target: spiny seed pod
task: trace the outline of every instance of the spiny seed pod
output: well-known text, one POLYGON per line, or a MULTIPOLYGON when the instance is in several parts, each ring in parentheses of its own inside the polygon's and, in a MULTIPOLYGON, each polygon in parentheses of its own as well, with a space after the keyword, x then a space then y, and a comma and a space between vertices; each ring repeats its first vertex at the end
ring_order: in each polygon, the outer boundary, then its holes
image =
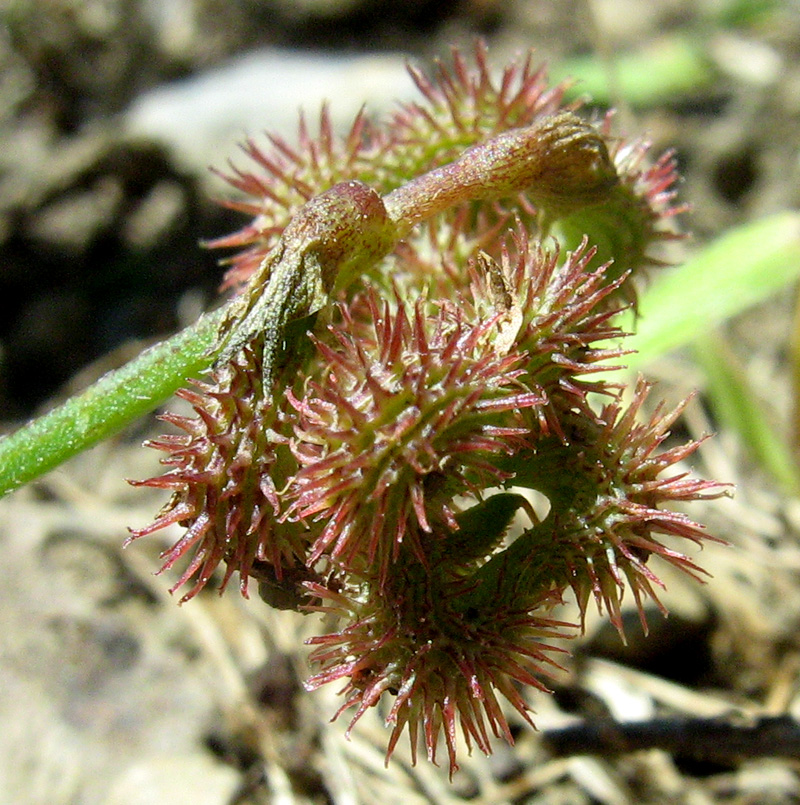
POLYGON ((505 583, 526 589, 551 584, 558 588, 573 587, 582 613, 593 596, 601 613, 605 610, 624 640, 620 606, 627 588, 635 598, 645 632, 644 602, 651 598, 660 606, 654 587, 664 587, 648 561, 653 556, 697 578, 703 572, 687 555, 663 542, 688 541, 697 544, 720 541, 686 515, 666 508, 676 503, 717 498, 730 494, 726 484, 694 478, 684 469, 672 470, 699 449, 702 439, 662 450, 671 428, 689 400, 667 413, 659 405, 645 424, 636 422, 651 386, 639 378, 632 401, 626 408, 617 397, 596 412, 585 401, 561 413, 562 435, 540 439, 500 464, 514 474, 514 484, 532 488, 547 496, 552 507, 549 520, 518 538, 506 556, 498 557, 496 570, 482 569, 482 573, 493 578, 505 574, 505 583), (502 571, 503 566, 519 565, 523 556, 533 557, 528 569, 502 571))
MULTIPOLYGON (((344 313, 343 325, 333 329, 337 349, 319 342, 320 355, 328 369, 310 387, 305 399, 292 401, 299 415, 292 446, 300 466, 288 493, 294 499, 288 514, 297 520, 322 519, 326 522, 311 552, 310 562, 329 552, 337 564, 358 570, 366 560, 385 581, 403 541, 418 533, 412 524, 429 534, 440 521, 454 526, 453 496, 501 482, 506 477, 486 460, 487 454, 510 450, 526 431, 515 423, 517 411, 540 404, 543 399, 518 385, 520 355, 495 352, 489 334, 498 321, 465 322, 452 306, 444 304, 431 315, 421 300, 410 315, 400 302, 394 312, 371 292, 363 301, 370 314, 362 325, 344 313)), ((417 544, 414 549, 422 561, 425 551, 417 544)))
POLYGON ((616 292, 625 279, 607 280, 608 264, 589 270, 596 253, 585 241, 563 257, 558 247, 545 248, 538 242, 531 242, 524 230, 518 229, 510 243, 503 246, 499 263, 481 254, 471 270, 470 294, 461 304, 472 316, 479 318, 499 309, 507 310, 506 320, 501 322, 502 342, 496 340, 496 347, 514 350, 526 356, 520 382, 547 399, 550 404, 535 409, 542 433, 560 432, 558 421, 560 407, 567 409, 589 392, 608 393, 605 382, 586 378, 619 366, 614 365, 627 353, 619 344, 624 334, 612 321, 623 307, 616 292))
POLYGON ((530 720, 521 685, 544 689, 542 678, 557 667, 549 654, 568 625, 550 619, 551 607, 571 589, 583 614, 592 599, 622 631, 621 602, 628 588, 641 612, 660 584, 651 556, 697 576, 701 569, 679 549, 682 540, 699 544, 714 538, 670 504, 725 495, 722 485, 690 478, 677 467, 699 444, 663 446, 682 407, 638 421, 649 387, 640 380, 630 405, 622 405, 622 387, 595 374, 614 367, 626 354, 615 316, 636 301, 633 276, 652 259, 648 248, 673 234, 675 163, 669 154, 649 166, 646 145, 612 138, 608 118, 595 126, 562 104, 564 84, 549 90, 528 56, 495 77, 479 44, 472 67, 455 51, 452 69, 438 65, 435 79, 411 70, 422 97, 376 125, 359 115, 349 133, 338 139, 323 108, 318 139, 302 123, 297 149, 274 137, 269 148, 245 147, 261 175, 234 170, 229 181, 249 198, 235 205, 255 217, 243 230, 210 245, 239 247, 226 283, 238 290, 215 346, 217 363, 208 380, 180 393, 195 409, 196 417, 164 416, 184 433, 150 443, 165 453, 166 475, 138 483, 174 492, 152 525, 132 532, 131 540, 177 523, 186 531, 165 554, 165 567, 189 559, 177 586, 193 582, 188 599, 224 564, 223 589, 234 572, 259 580, 263 600, 280 608, 320 610, 341 620, 328 634, 313 638, 311 690, 330 681, 344 682, 344 710, 355 708, 351 726, 384 697, 395 697, 388 713, 390 755, 405 730, 415 753, 420 738, 432 762, 441 736, 455 771, 457 731, 488 754, 491 735, 512 739, 501 698, 530 720), (546 496, 550 512, 540 518, 517 487, 546 496), (531 523, 510 541, 506 531, 523 510, 531 523))
MULTIPOLYGON (((653 162, 648 162, 649 142, 642 140, 627 141, 611 136, 611 119, 608 115, 600 130, 609 147, 609 152, 620 181, 609 193, 603 203, 578 209, 558 220, 556 229, 566 242, 574 245, 587 237, 597 250, 596 263, 613 261, 608 273, 609 279, 616 279, 629 272, 639 278, 648 267, 664 265, 663 261, 650 252, 655 245, 684 237, 675 227, 675 217, 687 210, 687 205, 676 203, 678 176, 675 156, 672 151, 666 152, 653 162)), ((636 283, 625 282, 618 291, 624 301, 637 307, 636 283)))
POLYGON ((474 742, 486 755, 491 752, 490 734, 514 742, 500 703, 498 692, 530 723, 529 707, 514 685, 519 684, 547 690, 541 678, 560 668, 548 654, 561 651, 549 642, 565 636, 570 625, 546 617, 558 596, 551 593, 540 594, 535 601, 500 602, 481 611, 464 612, 459 609, 457 586, 436 584, 419 566, 408 576, 395 575, 388 590, 361 600, 311 584, 308 588, 322 600, 317 609, 340 617, 345 623, 341 631, 309 639, 308 643, 316 647, 309 660, 321 669, 305 683, 309 691, 329 682, 345 681, 345 701, 336 715, 355 707, 349 729, 386 695, 396 697, 385 721, 393 727, 387 751, 387 761, 406 728, 414 761, 420 737, 424 742, 429 760, 435 763, 439 737, 445 737, 451 775, 457 770, 456 735, 459 725, 468 747, 474 742), (429 595, 416 594, 428 585, 429 595))
POLYGON ((663 538, 680 541, 687 540, 696 544, 720 541, 685 514, 664 508, 672 504, 719 497, 729 493, 726 485, 690 477, 687 471, 674 468, 697 450, 702 441, 692 441, 667 449, 661 449, 671 427, 688 404, 688 399, 667 413, 661 404, 642 425, 636 420, 652 386, 639 377, 632 401, 625 409, 618 399, 604 406, 598 419, 604 424, 584 440, 585 450, 576 460, 575 470, 596 479, 596 495, 591 505, 573 509, 562 521, 566 556, 573 552, 569 560, 571 583, 583 610, 591 593, 602 613, 603 606, 622 635, 620 604, 625 587, 630 588, 636 602, 645 632, 644 598, 652 599, 662 608, 653 587, 664 587, 647 560, 653 555, 696 578, 703 572, 687 555, 664 544, 663 538))
POLYGON ((274 477, 281 475, 280 440, 274 428, 279 428, 275 410, 263 398, 258 352, 248 348, 241 351, 238 357, 215 371, 209 382, 196 382, 194 390, 184 389, 177 393, 194 407, 195 418, 166 414, 160 418, 182 430, 184 435, 164 436, 147 444, 168 454, 161 462, 173 468, 164 474, 144 481, 131 481, 134 485, 173 490, 173 496, 150 526, 132 530, 129 542, 177 523, 187 528, 184 534, 164 555, 164 571, 186 556, 192 558, 171 592, 193 580, 193 585, 181 600, 189 600, 206 585, 221 562, 227 566, 220 588, 224 589, 234 571, 239 573, 242 593, 247 593, 248 580, 256 563, 268 564, 280 580, 283 567, 293 567, 305 558, 302 533, 295 526, 278 522, 279 500, 274 477))

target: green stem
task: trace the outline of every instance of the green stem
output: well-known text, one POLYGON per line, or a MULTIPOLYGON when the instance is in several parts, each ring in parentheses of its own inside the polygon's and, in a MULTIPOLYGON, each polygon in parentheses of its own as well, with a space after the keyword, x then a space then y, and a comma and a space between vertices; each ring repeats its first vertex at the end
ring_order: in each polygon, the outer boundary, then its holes
POLYGON ((522 600, 533 591, 565 586, 570 582, 563 561, 558 561, 558 554, 549 549, 556 543, 557 520, 549 515, 545 520, 520 535, 508 548, 493 555, 472 577, 476 587, 464 598, 464 605, 480 609, 489 605, 493 601, 501 600, 505 601, 522 600))
POLYGON ((0 496, 12 491, 57 466, 69 458, 116 433, 132 421, 155 408, 183 384, 186 378, 202 371, 211 364, 210 351, 223 313, 220 309, 202 317, 190 327, 142 352, 137 358, 120 368, 105 375, 82 393, 15 432, 0 439, 0 496))
POLYGON ((382 198, 388 217, 398 226, 397 235, 402 238, 416 225, 461 202, 507 198, 524 191, 532 202, 551 220, 590 205, 607 201, 619 179, 603 139, 594 128, 569 111, 544 117, 531 126, 505 131, 468 149, 457 159, 414 178, 382 198))

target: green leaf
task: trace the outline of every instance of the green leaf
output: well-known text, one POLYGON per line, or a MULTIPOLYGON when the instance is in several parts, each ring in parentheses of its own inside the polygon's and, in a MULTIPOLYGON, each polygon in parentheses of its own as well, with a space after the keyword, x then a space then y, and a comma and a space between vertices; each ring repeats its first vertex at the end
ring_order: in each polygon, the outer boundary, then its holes
POLYGON ((715 330, 723 322, 785 288, 800 276, 800 212, 784 212, 741 226, 717 239, 682 266, 666 271, 642 295, 640 306, 641 316, 635 325, 631 317, 622 323, 623 329, 636 329, 635 334, 626 339, 625 346, 638 351, 625 359, 629 371, 638 370, 657 357, 681 347, 693 346, 701 366, 705 369, 712 400, 722 420, 735 429, 756 460, 788 491, 800 492, 800 472, 782 436, 775 431, 769 417, 743 379, 720 350, 715 330))
POLYGON ((766 299, 800 277, 800 212, 783 212, 742 226, 720 237, 680 267, 667 270, 642 294, 639 321, 634 325, 632 318, 625 320, 622 325, 624 329, 636 329, 636 334, 625 340, 625 346, 637 350, 637 354, 628 356, 625 361, 630 369, 638 369, 653 359, 670 351, 687 345, 702 337, 723 321, 766 299))
POLYGON ((721 422, 737 432, 755 460, 780 483, 784 489, 794 494, 800 493, 800 472, 785 438, 773 426, 773 420, 763 403, 759 401, 732 352, 722 337, 714 332, 694 343, 694 354, 704 371, 706 379, 706 390, 716 414, 721 422))

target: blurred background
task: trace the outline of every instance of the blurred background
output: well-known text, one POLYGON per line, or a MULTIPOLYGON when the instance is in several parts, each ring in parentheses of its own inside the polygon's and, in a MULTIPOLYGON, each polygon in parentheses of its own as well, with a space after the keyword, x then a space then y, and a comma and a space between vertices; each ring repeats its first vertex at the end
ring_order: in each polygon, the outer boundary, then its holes
MULTIPOLYGON (((233 194, 209 168, 248 164, 236 145, 249 136, 266 144, 265 130, 293 140, 301 107, 313 122, 324 98, 343 131, 363 104, 375 116, 414 94, 404 64, 426 66, 483 36, 498 67, 532 48, 557 80, 572 75, 598 112, 616 106, 618 129, 653 140, 655 155, 673 146, 684 178, 680 196, 693 208, 680 224, 693 232, 687 252, 763 215, 800 208, 800 4, 792 0, 124 0, 1 0, 0 5, 0 424, 8 429, 134 356, 143 346, 193 321, 215 298, 222 274, 219 257, 199 243, 239 229, 244 219, 216 202, 233 194)), ((155 425, 149 419, 0 505, 0 803, 340 803, 405 802, 636 803, 800 803, 799 758, 708 762, 657 750, 616 759, 554 758, 522 725, 515 750, 499 745, 493 759, 467 758, 454 783, 425 763, 412 770, 403 751, 384 769, 381 719, 365 719, 351 743, 341 739, 345 723, 326 724, 336 705, 326 693, 303 694, 303 635, 315 630, 298 615, 268 612, 258 603, 205 595, 180 610, 165 592, 169 580, 153 578, 159 544, 119 551, 128 527, 146 523, 163 500, 126 487, 123 478, 153 475, 157 459, 137 446, 155 425)), ((716 577, 702 590, 676 579, 669 621, 653 618, 654 637, 623 648, 600 627, 590 627, 554 697, 534 699, 544 725, 560 725, 566 716, 793 712, 800 672, 800 509, 700 395, 679 436, 718 430, 698 470, 739 485, 737 500, 692 513, 735 547, 707 550, 701 560, 716 577)), ((790 439, 793 402, 791 338, 795 290, 787 291, 728 323, 722 336, 778 433, 790 439)), ((674 400, 707 382, 694 360, 679 355, 651 368, 674 400)))

